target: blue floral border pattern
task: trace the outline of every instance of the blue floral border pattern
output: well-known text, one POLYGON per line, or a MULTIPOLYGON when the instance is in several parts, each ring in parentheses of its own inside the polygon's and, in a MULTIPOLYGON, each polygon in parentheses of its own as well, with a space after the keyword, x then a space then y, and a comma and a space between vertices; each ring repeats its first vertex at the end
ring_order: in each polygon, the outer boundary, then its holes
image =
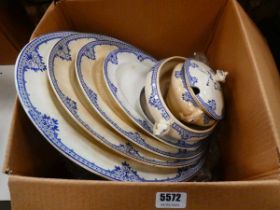
MULTIPOLYGON (((54 61, 57 56, 57 53, 61 48, 69 50, 68 44, 72 41, 79 39, 83 39, 84 35, 81 34, 77 35, 72 35, 65 38, 58 42, 53 48, 49 56, 49 63, 48 65, 51 81, 56 91, 63 103, 71 113, 78 122, 92 134, 97 140, 101 142, 108 147, 129 157, 136 160, 154 165, 169 167, 178 166, 182 167, 183 166, 191 164, 198 160, 193 161, 192 159, 188 160, 170 161, 161 161, 154 159, 152 159, 142 156, 132 145, 124 144, 117 145, 113 144, 97 132, 80 117, 78 111, 77 103, 63 93, 59 86, 55 76, 54 65, 54 61)), ((122 43, 116 42, 104 41, 102 43, 119 47, 130 47, 127 45, 122 43)), ((67 61, 71 61, 71 53, 67 57, 67 61)), ((59 59, 66 60, 60 56, 59 56, 59 59)), ((94 51, 92 51, 92 55, 96 55, 94 51)))
MULTIPOLYGON (((151 106, 153 106, 157 109, 158 109, 162 117, 167 121, 171 118, 170 117, 167 111, 163 105, 163 103, 160 98, 160 92, 158 89, 157 84, 157 80, 159 67, 162 63, 164 61, 161 61, 154 66, 151 71, 152 72, 151 79, 151 84, 150 84, 152 92, 149 98, 149 102, 151 106)), ((181 141, 178 141, 178 144, 185 143, 186 143, 190 140, 197 139, 202 139, 207 137, 211 132, 203 133, 195 133, 187 130, 175 122, 173 122, 171 126, 178 134, 181 138, 181 141)), ((203 143, 201 142, 197 142, 197 144, 199 143, 203 143)))
MULTIPOLYGON (((216 112, 216 101, 213 99, 206 101, 200 97, 199 93, 196 97, 198 101, 214 119, 219 120, 223 118, 223 109, 221 115, 218 115, 216 112)), ((188 59, 184 64, 185 74, 191 86, 196 86, 195 83, 197 82, 197 78, 191 75, 189 71, 190 66, 191 67, 196 68, 199 70, 198 65, 192 62, 192 59, 188 59)), ((210 79, 214 84, 215 89, 221 90, 220 89, 220 87, 217 82, 215 82, 210 74, 209 73, 209 78, 207 82, 208 83, 210 82, 210 79)), ((209 84, 205 84, 208 85, 210 85, 209 84)))
POLYGON ((68 60, 68 61, 72 59, 70 54, 70 50, 68 46, 69 45, 67 45, 63 43, 58 45, 57 46, 56 56, 60 57, 63 60, 68 60))
POLYGON ((152 92, 148 100, 148 102, 158 110, 160 110, 159 111, 161 115, 166 121, 170 120, 170 117, 168 113, 165 109, 162 102, 159 97, 158 92, 157 86, 156 83, 157 74, 156 73, 158 69, 162 62, 158 62, 157 64, 152 67, 151 72, 152 72, 151 87, 152 92))
MULTIPOLYGON (((81 69, 81 63, 83 56, 87 57, 86 53, 90 48, 93 53, 95 47, 103 44, 108 45, 108 41, 95 41, 89 43, 82 48, 81 47, 80 51, 77 56, 76 63, 77 70, 79 81, 80 82, 82 87, 86 94, 89 98, 92 104, 99 114, 105 118, 111 125, 113 127, 120 133, 124 136, 131 141, 132 141, 138 145, 149 150, 167 157, 180 158, 186 158, 191 157, 195 155, 195 153, 200 153, 205 150, 205 146, 202 146, 202 148, 194 152, 188 151, 184 149, 178 149, 178 153, 174 153, 163 151, 157 148, 152 146, 149 144, 142 138, 140 133, 136 132, 135 133, 127 131, 122 128, 107 115, 99 105, 98 100, 97 94, 91 89, 88 87, 84 80, 83 75, 81 69)), ((116 43, 114 44, 117 46, 120 44, 116 43)), ((113 44, 115 43, 110 43, 113 44)), ((95 55, 94 58, 95 60, 95 55)))
POLYGON ((15 79, 19 98, 28 116, 40 132, 53 146, 70 159, 80 164, 87 169, 95 173, 112 180, 127 181, 143 181, 147 182, 168 181, 181 181, 189 179, 197 173, 204 163, 204 158, 194 167, 186 167, 178 169, 178 172, 176 176, 171 178, 167 178, 163 180, 146 180, 139 176, 139 175, 126 161, 122 162, 122 165, 115 166, 115 168, 111 170, 104 169, 80 156, 74 151, 66 146, 61 140, 59 136, 59 121, 39 111, 34 107, 29 97, 26 87, 25 73, 28 71, 45 71, 46 67, 41 58, 40 65, 32 65, 38 61, 38 57, 40 58, 38 51, 40 45, 54 39, 58 39, 64 37, 73 33, 74 32, 58 32, 44 35, 32 41, 25 46, 18 58, 16 65, 16 72, 15 79), (28 53, 33 51, 37 53, 35 60, 31 62, 27 59, 28 53))
POLYGON ((24 63, 25 61, 26 68, 28 68, 36 72, 37 71, 44 71, 46 70, 46 66, 43 62, 42 57, 38 52, 38 48, 34 48, 36 49, 26 49, 25 58, 24 63))

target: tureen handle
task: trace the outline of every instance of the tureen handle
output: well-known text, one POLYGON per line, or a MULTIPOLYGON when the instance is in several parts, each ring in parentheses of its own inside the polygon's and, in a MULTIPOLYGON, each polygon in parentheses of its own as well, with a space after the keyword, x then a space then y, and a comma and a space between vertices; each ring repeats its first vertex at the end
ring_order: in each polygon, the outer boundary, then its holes
POLYGON ((219 82, 223 82, 224 83, 228 74, 229 73, 222 70, 217 70, 215 75, 214 76, 214 80, 219 82))
POLYGON ((167 121, 163 119, 159 120, 161 121, 155 123, 153 127, 153 134, 159 136, 161 136, 167 133, 168 133, 168 132, 170 128, 170 126, 172 123, 171 121, 167 121))

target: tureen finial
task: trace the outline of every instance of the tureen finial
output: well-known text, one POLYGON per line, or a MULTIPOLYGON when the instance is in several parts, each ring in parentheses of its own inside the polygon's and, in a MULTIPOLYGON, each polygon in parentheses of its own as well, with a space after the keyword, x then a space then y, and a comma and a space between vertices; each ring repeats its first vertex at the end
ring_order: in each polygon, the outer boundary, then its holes
POLYGON ((214 80, 220 82, 224 83, 226 78, 228 74, 229 73, 222 70, 216 70, 216 74, 214 76, 214 80))

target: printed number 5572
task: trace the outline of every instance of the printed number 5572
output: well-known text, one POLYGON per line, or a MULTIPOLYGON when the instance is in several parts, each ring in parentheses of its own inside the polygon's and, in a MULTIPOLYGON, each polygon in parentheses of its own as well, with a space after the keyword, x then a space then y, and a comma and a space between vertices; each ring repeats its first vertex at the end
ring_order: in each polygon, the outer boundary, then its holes
POLYGON ((171 201, 180 202, 181 200, 181 194, 177 193, 161 193, 160 196, 160 201, 171 201))

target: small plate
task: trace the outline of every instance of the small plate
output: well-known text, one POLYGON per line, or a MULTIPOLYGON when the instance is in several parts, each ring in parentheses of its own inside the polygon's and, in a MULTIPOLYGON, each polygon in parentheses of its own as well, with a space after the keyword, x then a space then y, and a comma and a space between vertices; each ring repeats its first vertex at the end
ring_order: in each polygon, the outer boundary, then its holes
POLYGON ((76 74, 79 84, 91 105, 100 116, 113 128, 128 140, 141 147, 153 153, 166 157, 180 159, 190 159, 201 155, 205 149, 202 147, 192 151, 183 150, 171 147, 160 142, 144 134, 140 133, 134 125, 127 120, 126 116, 122 114, 122 112, 115 104, 110 95, 104 86, 104 82, 102 72, 104 58, 113 50, 111 46, 120 46, 120 44, 116 42, 101 41, 97 41, 86 44, 79 52, 76 61, 76 74))
POLYGON ((186 167, 178 169, 155 168, 141 164, 118 155, 109 150, 95 141, 86 134, 71 123, 63 111, 60 110, 56 99, 49 85, 47 70, 48 55, 54 45, 62 38, 71 34, 64 32, 53 33, 42 36, 29 42, 22 50, 17 60, 15 68, 15 79, 16 87, 20 101, 26 113, 36 127, 50 144, 51 144, 62 154, 77 164, 91 172, 98 175, 111 180, 126 181, 158 182, 165 181, 181 181, 188 180, 195 175, 204 163, 204 158, 196 165, 192 167, 186 167))
POLYGON ((111 95, 114 99, 117 104, 130 119, 137 125, 149 134, 156 138, 160 141, 165 143, 171 146, 182 148, 189 148, 193 147, 197 148, 201 146, 205 142, 200 142, 190 143, 186 141, 172 138, 165 136, 157 136, 153 134, 153 125, 147 119, 139 105, 139 99, 141 91, 145 87, 146 77, 151 68, 155 65, 156 61, 145 55, 139 52, 132 51, 128 49, 119 49, 110 53, 105 60, 104 65, 104 74, 105 82, 108 88, 111 95))
MULTIPOLYGON (((95 35, 74 34, 61 39, 53 48, 50 53, 48 67, 49 79, 55 93, 62 105, 76 123, 98 141, 118 153, 134 160, 142 163, 160 167, 181 167, 196 163, 200 158, 197 154, 193 159, 185 160, 173 160, 158 156, 130 143, 117 133, 110 128, 96 112, 92 112, 87 105, 87 101, 83 101, 82 92, 76 87, 75 68, 75 58, 78 51, 87 43, 95 39, 95 35)), ((101 54, 109 50, 110 51, 114 50, 119 47, 129 47, 129 45, 118 42, 102 41, 107 44, 100 47, 101 54)), ((90 50, 87 55, 92 56, 90 50)))

